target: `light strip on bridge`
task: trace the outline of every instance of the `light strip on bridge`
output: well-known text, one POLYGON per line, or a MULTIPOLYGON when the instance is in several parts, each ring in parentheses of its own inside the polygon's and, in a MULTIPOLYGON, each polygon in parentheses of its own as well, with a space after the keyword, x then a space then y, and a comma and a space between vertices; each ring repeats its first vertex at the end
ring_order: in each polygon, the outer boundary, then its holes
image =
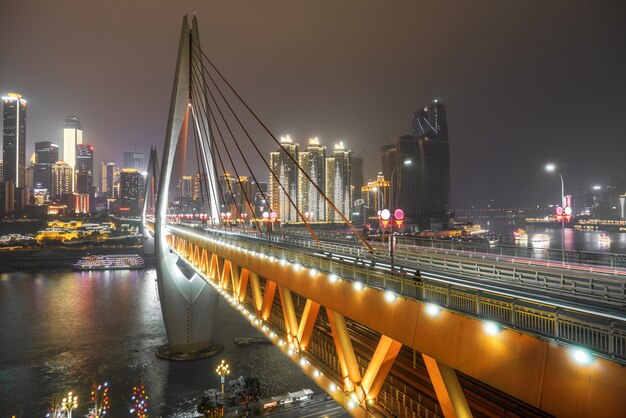
POLYGON ((232 307, 239 311, 243 316, 247 318, 250 324, 266 335, 266 337, 295 363, 300 366, 303 372, 313 379, 319 387, 324 388, 326 392, 331 394, 336 401, 342 401, 349 409, 353 409, 357 406, 364 410, 366 410, 362 404, 355 400, 356 396, 356 392, 348 392, 341 390, 341 394, 335 393, 340 389, 332 378, 319 371, 293 343, 289 343, 278 336, 276 332, 262 320, 255 317, 254 313, 248 309, 234 297, 229 294, 223 287, 206 278, 203 272, 190 262, 181 254, 175 249, 170 247, 175 254, 181 259, 220 294, 225 297, 232 307), (343 396, 343 399, 336 399, 337 396, 343 396))

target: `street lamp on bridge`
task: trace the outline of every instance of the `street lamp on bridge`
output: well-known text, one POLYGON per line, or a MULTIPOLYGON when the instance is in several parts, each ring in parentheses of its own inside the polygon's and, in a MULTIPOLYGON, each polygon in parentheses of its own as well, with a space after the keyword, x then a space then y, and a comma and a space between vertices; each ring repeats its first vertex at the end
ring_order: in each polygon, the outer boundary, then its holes
POLYGON ((412 164, 412 160, 408 159, 397 163, 394 167, 391 173, 390 182, 390 204, 391 228, 391 232, 389 242, 389 253, 391 260, 391 273, 393 276, 394 270, 394 258, 395 248, 394 225, 397 221, 401 222, 404 217, 404 211, 398 208, 394 209, 392 208, 395 206, 394 195, 394 178, 396 170, 400 165, 406 166, 410 166, 412 164))
MULTIPOLYGON (((558 174, 560 178, 561 182, 561 208, 565 209, 566 205, 564 189, 564 180, 562 175, 556 168, 555 164, 550 163, 545 166, 545 170, 550 173, 554 172, 558 174)), ((562 257, 562 263, 565 264, 565 237, 564 228, 565 216, 561 216, 561 235, 562 257)))

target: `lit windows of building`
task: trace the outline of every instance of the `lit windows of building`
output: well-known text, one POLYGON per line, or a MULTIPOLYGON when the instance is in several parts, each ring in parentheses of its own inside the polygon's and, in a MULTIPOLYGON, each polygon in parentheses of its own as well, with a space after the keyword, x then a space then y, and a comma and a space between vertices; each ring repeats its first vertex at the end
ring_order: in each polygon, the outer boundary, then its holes
POLYGON ((378 212, 385 208, 389 208, 389 198, 390 182, 384 179, 382 172, 378 174, 376 181, 369 181, 366 186, 361 187, 361 195, 364 202, 364 206, 367 208, 366 213, 366 217, 370 219, 377 219, 378 215, 378 212))
POLYGON ((24 187, 25 183, 26 143, 26 107, 27 103, 20 94, 14 93, 10 93, 2 97, 3 105, 3 166, 2 183, 12 181, 15 187, 24 187))
POLYGON ((114 180, 115 166, 115 162, 110 161, 108 162, 101 162, 100 167, 100 188, 99 186, 100 196, 114 197, 114 180))
POLYGON ((122 215, 137 216, 139 215, 141 206, 141 200, 143 189, 143 176, 137 169, 125 168, 120 171, 120 211, 122 215))
POLYGON ((296 205, 298 201, 298 173, 297 164, 293 161, 298 161, 299 144, 293 142, 289 135, 281 137, 280 141, 281 149, 274 152, 270 153, 270 166, 278 181, 270 173, 269 182, 270 204, 271 210, 277 213, 279 219, 284 222, 293 222, 299 220, 296 209, 290 202, 289 196, 296 205))
POLYGON ((73 170, 76 165, 76 150, 78 145, 83 143, 83 128, 80 119, 76 116, 66 116, 63 126, 63 159, 73 170))
POLYGON ((50 194, 53 199, 57 199, 61 196, 72 192, 72 168, 66 162, 62 161, 57 161, 52 167, 52 185, 50 194))
POLYGON ((52 189, 52 167, 59 159, 59 152, 58 145, 48 141, 35 142, 35 147, 36 163, 34 167, 33 178, 33 189, 40 194, 50 194, 52 189))
MULTIPOLYGON (((301 168, 320 189, 324 192, 326 184, 326 172, 325 167, 326 151, 326 147, 321 145, 317 137, 311 138, 305 151, 301 151, 298 155, 298 162, 301 168)), ((325 220, 325 212, 326 202, 322 195, 302 172, 299 172, 298 189, 298 204, 300 212, 307 215, 307 220, 314 221, 321 221, 325 220)))
POLYGON ((80 194, 90 194, 93 183, 93 164, 94 148, 88 144, 80 144, 76 146, 76 165, 75 169, 76 183, 75 191, 80 194), (79 175, 81 176, 81 184, 78 183, 79 175))
MULTIPOLYGON (((332 156, 326 159, 326 194, 340 212, 349 220, 351 219, 351 205, 352 201, 351 178, 351 150, 346 149, 342 140, 335 144, 332 156)), ((326 221, 337 222, 342 222, 341 218, 333 208, 328 205, 326 207, 326 221)))

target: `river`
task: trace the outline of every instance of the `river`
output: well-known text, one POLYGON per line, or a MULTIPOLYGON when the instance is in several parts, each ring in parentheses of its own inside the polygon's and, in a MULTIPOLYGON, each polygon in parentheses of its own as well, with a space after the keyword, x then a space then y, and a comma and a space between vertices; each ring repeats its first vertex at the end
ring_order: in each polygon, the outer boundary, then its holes
POLYGON ((196 398, 204 389, 219 388, 219 378, 215 372, 216 365, 224 358, 230 365, 232 379, 242 375, 260 377, 263 397, 308 388, 321 392, 314 383, 272 345, 256 345, 241 347, 234 344, 234 339, 240 337, 257 337, 262 336, 225 302, 220 302, 217 309, 214 340, 224 345, 224 352, 210 359, 188 362, 168 362, 155 357, 155 348, 167 342, 155 283, 156 271, 150 269, 143 271, 88 272, 59 271, 35 273, 13 273, 0 275, 0 417, 44 417, 53 396, 61 396, 71 390, 78 394, 79 406, 73 417, 85 416, 88 408, 91 383, 108 381, 110 386, 111 416, 129 416, 128 407, 133 385, 144 384, 149 395, 149 413, 151 417, 194 417, 196 398))

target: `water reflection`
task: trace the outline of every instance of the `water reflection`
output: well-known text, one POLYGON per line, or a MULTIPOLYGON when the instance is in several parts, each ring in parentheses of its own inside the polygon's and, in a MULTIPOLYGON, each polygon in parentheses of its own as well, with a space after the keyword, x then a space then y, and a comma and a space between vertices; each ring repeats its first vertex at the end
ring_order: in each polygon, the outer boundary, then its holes
POLYGON ((216 358, 187 363, 161 361, 154 354, 155 348, 166 341, 154 278, 155 270, 115 272, 57 272, 28 274, 20 273, 0 275, 0 400, 0 413, 17 413, 21 408, 23 417, 44 416, 50 397, 72 390, 79 393, 79 409, 74 416, 85 416, 90 386, 94 382, 110 381, 112 406, 111 416, 128 416, 125 400, 129 400, 133 385, 145 384, 151 399, 151 416, 183 417, 183 412, 193 410, 195 396, 208 387, 218 387, 219 379, 214 372, 217 363, 224 357, 230 363, 235 377, 241 374, 260 376, 264 392, 279 393, 309 387, 315 389, 315 385, 271 345, 238 347, 233 343, 234 338, 259 336, 258 332, 226 304, 220 304, 217 309, 215 340, 225 345, 225 352, 216 358))

